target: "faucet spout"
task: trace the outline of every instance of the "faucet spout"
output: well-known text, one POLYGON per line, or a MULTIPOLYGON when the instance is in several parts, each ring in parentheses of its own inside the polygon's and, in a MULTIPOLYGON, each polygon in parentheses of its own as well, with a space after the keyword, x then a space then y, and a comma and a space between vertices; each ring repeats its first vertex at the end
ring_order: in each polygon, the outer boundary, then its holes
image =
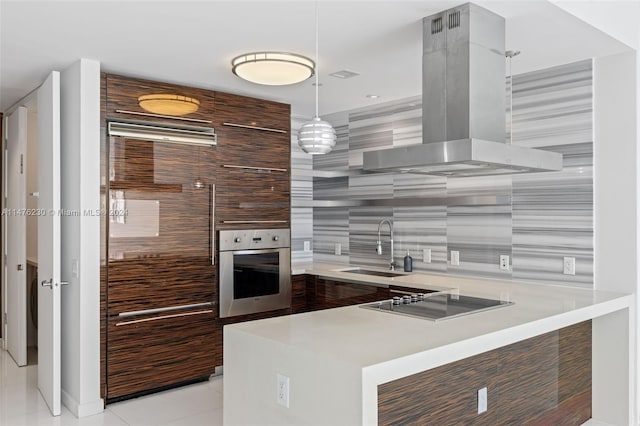
POLYGON ((386 223, 389 227, 390 239, 390 265, 389 270, 395 270, 396 264, 394 260, 394 253, 393 230, 393 224, 391 219, 384 218, 380 222, 378 228, 377 253, 378 255, 382 255, 381 231, 382 225, 386 223))

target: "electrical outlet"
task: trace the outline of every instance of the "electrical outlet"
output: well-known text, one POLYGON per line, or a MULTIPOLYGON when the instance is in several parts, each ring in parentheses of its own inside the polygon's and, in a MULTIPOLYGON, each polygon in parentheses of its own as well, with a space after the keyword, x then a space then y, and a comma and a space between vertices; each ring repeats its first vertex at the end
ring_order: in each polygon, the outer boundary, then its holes
POLYGON ((485 387, 478 390, 478 394, 477 398, 478 402, 478 414, 481 414, 487 411, 488 402, 487 387, 485 387))
POLYGON ((304 247, 304 252, 310 252, 311 250, 310 241, 304 241, 303 245, 304 247))
POLYGON ((460 264, 459 251, 453 251, 452 249, 451 254, 451 265, 456 266, 460 264))
POLYGON ((289 403, 290 389, 289 387, 290 381, 289 377, 277 373, 277 403, 289 409, 289 403))
POLYGON ((563 274, 568 275, 575 275, 575 257, 564 257, 563 264, 563 274))
POLYGON ((507 255, 500 255, 500 259, 499 264, 500 270, 509 270, 509 256, 507 255))
POLYGON ((426 263, 431 263, 432 261, 431 249, 423 249, 423 262, 426 263))
POLYGON ((341 243, 335 243, 334 246, 334 253, 336 256, 340 256, 341 254, 341 243))

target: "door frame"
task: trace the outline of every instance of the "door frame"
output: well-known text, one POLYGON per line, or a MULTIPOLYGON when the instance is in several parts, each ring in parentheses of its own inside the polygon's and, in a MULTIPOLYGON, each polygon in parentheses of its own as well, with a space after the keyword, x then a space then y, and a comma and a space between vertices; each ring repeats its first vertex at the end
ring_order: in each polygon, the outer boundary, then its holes
MULTIPOLYGON (((37 103, 37 91, 41 85, 40 84, 26 95, 6 110, 0 113, 2 121, 0 140, 0 148, 2 152, 0 154, 0 206, 4 212, 6 205, 8 186, 6 156, 7 142, 5 137, 8 130, 7 122, 9 114, 10 115, 21 106, 27 107, 27 117, 30 110, 36 109, 37 103)), ((6 291, 7 269, 5 258, 7 251, 6 215, 2 215, 0 222, 0 292, 1 296, 0 311, 0 330, 2 330, 2 337, 0 337, 0 348, 6 351, 7 347, 6 336, 7 330, 4 315, 6 311, 7 297, 6 291)))

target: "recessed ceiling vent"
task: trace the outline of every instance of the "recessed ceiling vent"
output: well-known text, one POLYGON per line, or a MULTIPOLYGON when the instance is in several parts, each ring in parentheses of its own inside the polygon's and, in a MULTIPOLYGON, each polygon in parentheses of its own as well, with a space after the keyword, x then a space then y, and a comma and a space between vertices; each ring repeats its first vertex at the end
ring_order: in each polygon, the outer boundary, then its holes
POLYGON ((358 73, 353 71, 347 70, 342 70, 329 74, 330 76, 342 79, 347 79, 361 75, 358 73))

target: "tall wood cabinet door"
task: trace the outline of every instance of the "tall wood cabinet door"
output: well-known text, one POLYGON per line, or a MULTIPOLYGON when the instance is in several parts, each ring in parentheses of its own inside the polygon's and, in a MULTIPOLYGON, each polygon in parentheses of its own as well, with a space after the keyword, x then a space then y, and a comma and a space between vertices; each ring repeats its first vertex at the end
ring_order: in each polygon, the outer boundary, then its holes
POLYGON ((216 93, 216 110, 218 141, 219 185, 225 190, 218 193, 217 201, 218 221, 221 229, 273 227, 290 227, 290 167, 291 145, 290 122, 290 105, 220 93, 216 93))

